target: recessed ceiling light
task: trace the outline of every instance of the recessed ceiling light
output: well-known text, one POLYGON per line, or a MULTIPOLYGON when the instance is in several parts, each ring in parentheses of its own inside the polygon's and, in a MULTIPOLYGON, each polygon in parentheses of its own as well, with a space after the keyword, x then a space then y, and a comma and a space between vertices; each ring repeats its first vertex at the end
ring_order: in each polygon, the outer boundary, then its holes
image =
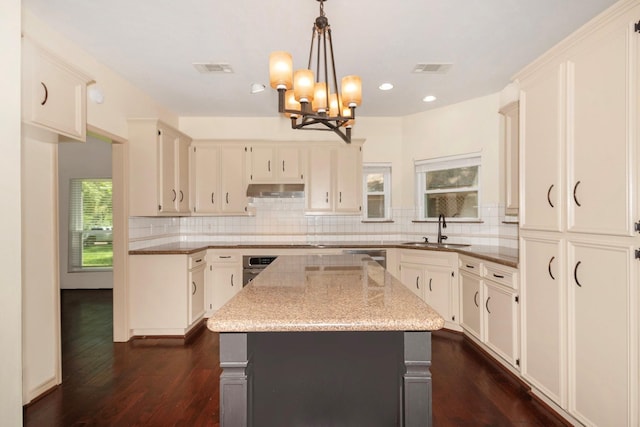
POLYGON ((391 90, 394 87, 393 84, 389 83, 384 83, 379 86, 379 88, 380 90, 385 91, 391 90))
POLYGON ((424 103, 425 102, 432 102, 436 100, 437 99, 436 96, 432 95, 428 95, 423 98, 424 103))
POLYGON ((253 94, 259 93, 264 91, 265 89, 265 85, 258 83, 253 83, 251 86, 250 92, 253 94))

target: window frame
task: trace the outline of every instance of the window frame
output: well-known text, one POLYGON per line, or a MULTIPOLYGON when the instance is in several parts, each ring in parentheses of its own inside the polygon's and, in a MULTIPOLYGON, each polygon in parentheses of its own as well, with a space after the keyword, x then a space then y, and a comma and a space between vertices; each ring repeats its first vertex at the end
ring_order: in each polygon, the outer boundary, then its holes
POLYGON ((388 222, 392 220, 391 206, 392 170, 392 163, 374 162, 376 163, 369 162, 367 163, 363 163, 362 172, 363 197, 362 210, 363 221, 370 222, 388 222), (384 198, 384 208, 385 214, 383 218, 370 218, 368 210, 368 195, 382 195, 384 198), (378 173, 383 175, 384 191, 380 192, 369 192, 367 184, 367 176, 374 173, 378 173))
MULTIPOLYGON (((76 192, 79 190, 74 190, 75 186, 80 185, 80 194, 82 194, 82 184, 89 181, 96 182, 110 182, 112 187, 111 213, 113 222, 113 182, 111 177, 105 178, 69 178, 69 210, 68 217, 69 225, 68 232, 69 236, 68 245, 68 252, 67 273, 106 272, 113 271, 113 260, 111 266, 83 266, 82 256, 85 248, 84 239, 84 234, 87 230, 77 230, 76 224, 83 225, 82 201, 78 202, 76 198, 76 192), (78 241, 77 233, 81 233, 78 241)), ((111 225, 112 240, 111 247, 113 251, 113 223, 111 225)))
POLYGON ((478 204, 476 217, 446 217, 449 222, 476 222, 481 220, 481 214, 480 209, 482 197, 482 159, 481 152, 475 152, 459 155, 447 156, 429 159, 418 160, 414 161, 415 193, 415 207, 417 220, 422 221, 437 221, 438 217, 427 217, 424 206, 424 198, 426 194, 465 192, 473 191, 477 192, 477 198, 478 204), (467 167, 471 167, 476 165, 478 169, 478 174, 477 185, 472 187, 467 187, 453 188, 446 190, 434 190, 428 191, 426 188, 426 174, 429 172, 467 167))

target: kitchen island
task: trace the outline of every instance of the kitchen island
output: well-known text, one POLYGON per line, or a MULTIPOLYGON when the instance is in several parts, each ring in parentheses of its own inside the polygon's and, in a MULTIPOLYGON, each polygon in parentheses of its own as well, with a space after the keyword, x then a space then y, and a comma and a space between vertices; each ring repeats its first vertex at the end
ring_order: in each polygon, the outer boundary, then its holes
POLYGON ((360 255, 281 256, 252 282, 208 320, 208 329, 220 333, 220 418, 221 426, 344 425, 391 426, 431 426, 431 331, 443 328, 444 319, 370 258, 360 255))

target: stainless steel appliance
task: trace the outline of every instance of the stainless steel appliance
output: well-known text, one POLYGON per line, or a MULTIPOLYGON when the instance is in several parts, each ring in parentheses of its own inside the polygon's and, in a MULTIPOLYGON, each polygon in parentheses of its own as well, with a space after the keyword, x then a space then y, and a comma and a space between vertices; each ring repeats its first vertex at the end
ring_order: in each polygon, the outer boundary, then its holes
POLYGON ((358 249, 350 249, 342 251, 343 253, 350 254, 362 254, 369 255, 370 257, 384 268, 386 269, 386 250, 358 249))
POLYGON ((243 256, 243 286, 245 286, 252 280, 261 272, 271 263, 278 257, 276 256, 243 256))

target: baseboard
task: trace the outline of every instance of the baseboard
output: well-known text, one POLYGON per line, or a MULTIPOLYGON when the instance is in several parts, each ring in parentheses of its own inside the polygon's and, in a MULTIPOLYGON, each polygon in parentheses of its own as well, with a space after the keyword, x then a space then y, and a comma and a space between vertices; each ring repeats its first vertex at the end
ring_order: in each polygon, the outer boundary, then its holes
POLYGON ((29 406, 56 390, 61 384, 55 379, 57 378, 53 378, 44 382, 33 390, 27 392, 26 401, 23 405, 25 407, 29 406))

